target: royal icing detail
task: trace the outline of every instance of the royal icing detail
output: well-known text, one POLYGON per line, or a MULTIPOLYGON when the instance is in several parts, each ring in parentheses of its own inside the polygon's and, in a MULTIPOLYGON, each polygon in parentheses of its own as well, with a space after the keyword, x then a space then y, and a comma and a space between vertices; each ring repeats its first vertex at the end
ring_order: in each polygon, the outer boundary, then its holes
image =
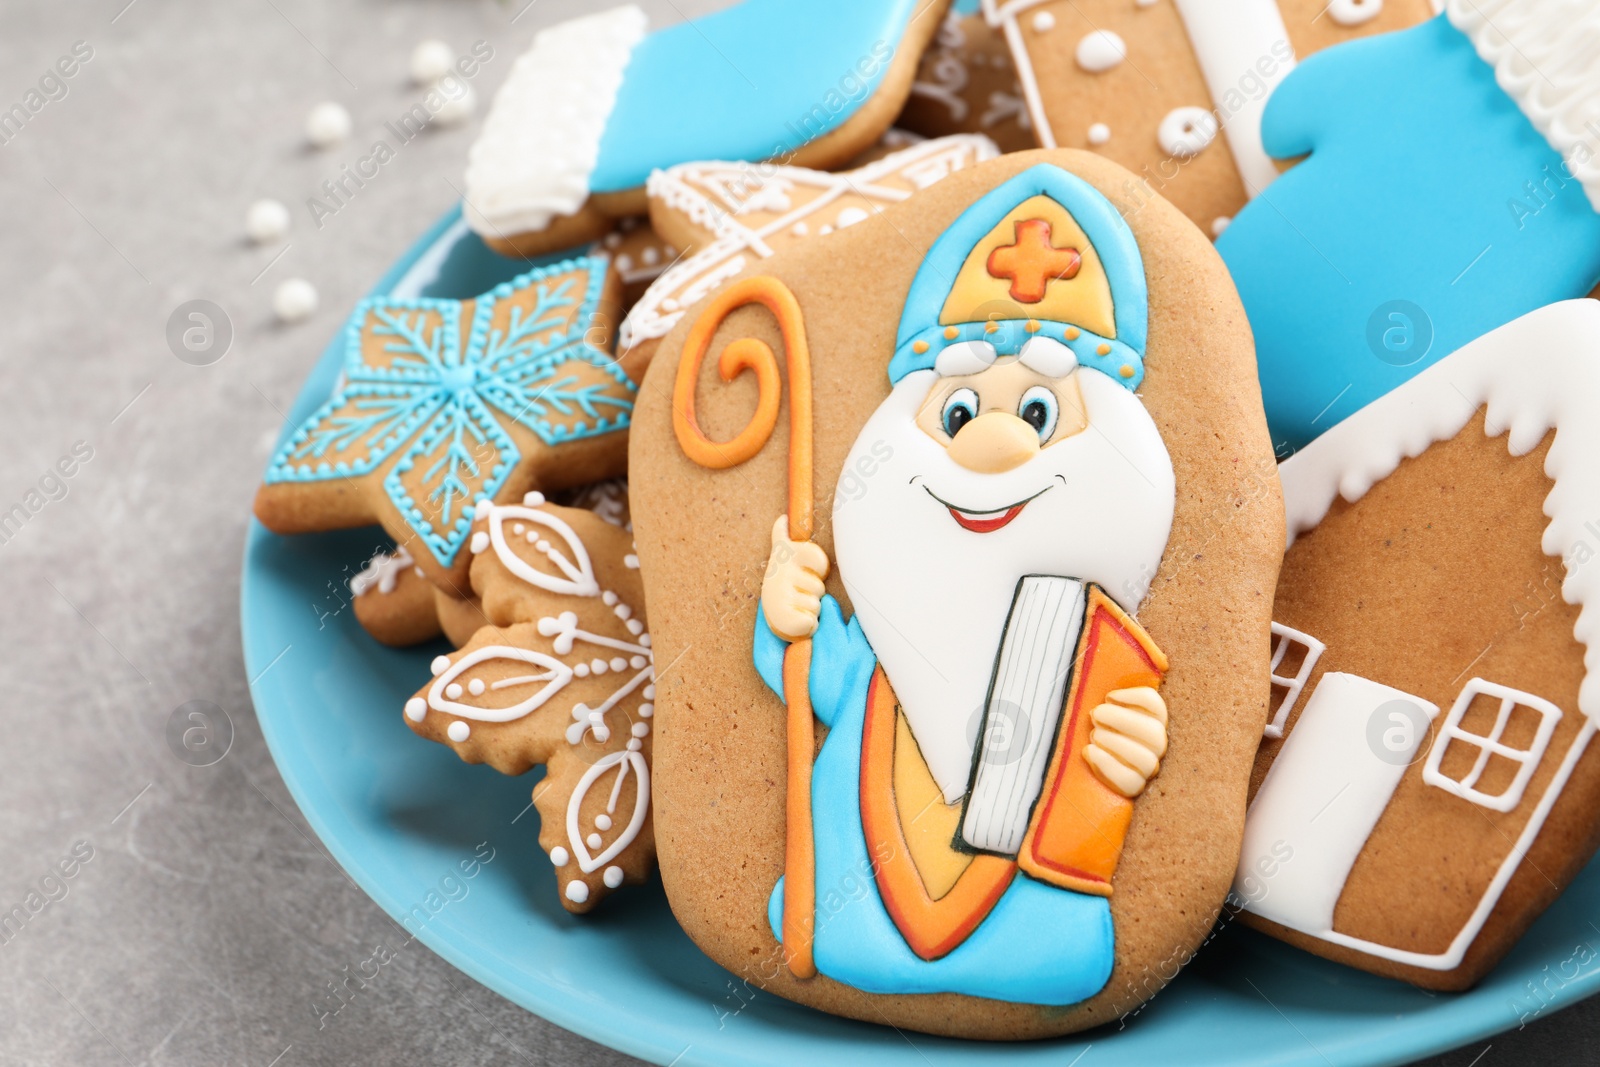
MULTIPOLYGON (((1573 635, 1583 644, 1585 673, 1577 701, 1583 724, 1560 754, 1548 750, 1564 711, 1543 697, 1476 676, 1468 678, 1443 717, 1435 704, 1375 681, 1332 671, 1321 676, 1262 783, 1248 814, 1236 888, 1245 893, 1254 871, 1287 844, 1294 859, 1275 868, 1267 893, 1251 898, 1248 910, 1287 927, 1395 963, 1439 972, 1458 968, 1538 835, 1600 723, 1600 573, 1574 563, 1593 534, 1593 504, 1600 496, 1600 426, 1592 416, 1600 399, 1600 303, 1578 299, 1542 308, 1494 331, 1433 365, 1330 430, 1280 466, 1291 539, 1317 526, 1338 497, 1353 504, 1407 459, 1459 434, 1482 408, 1488 436, 1504 435, 1511 455, 1526 455, 1555 430, 1543 467, 1555 483, 1543 505, 1550 522, 1542 538, 1543 551, 1566 562, 1563 597, 1581 608, 1573 635), (1425 784, 1491 812, 1507 813, 1532 803, 1525 822, 1465 923, 1442 952, 1417 952, 1335 931, 1332 918, 1346 880, 1410 763, 1422 757, 1430 722, 1436 724, 1421 775, 1425 784), (1517 769, 1493 794, 1477 787, 1490 758, 1509 760, 1517 769), (1538 720, 1531 737, 1515 745, 1504 740, 1506 725, 1519 707, 1538 720), (1491 701, 1496 710, 1482 729, 1464 729, 1464 717, 1475 701, 1491 701), (1549 756, 1560 760, 1536 800, 1525 796, 1530 782, 1549 756), (1471 759, 1446 774, 1445 754, 1460 747, 1471 759), (1381 757, 1366 732, 1372 721, 1384 732, 1381 757)), ((1274 626, 1280 632, 1325 651, 1315 638, 1274 626)), ((1292 702, 1286 696, 1275 724, 1281 733, 1292 702)), ((1292 680, 1277 677, 1273 683, 1305 685, 1308 669, 1292 680)))
POLYGON ((266 483, 346 483, 364 479, 376 480, 409 529, 442 567, 451 566, 471 527, 473 498, 497 494, 525 456, 510 433, 514 426, 530 432, 546 447, 621 430, 629 424, 636 388, 610 357, 585 340, 599 302, 608 261, 601 255, 534 269, 474 300, 368 298, 358 305, 346 329, 345 362, 335 395, 292 434, 266 471, 266 483))
POLYGON ((605 129, 636 46, 647 36, 648 18, 638 6, 626 5, 541 30, 530 49, 518 58, 494 100, 479 136, 468 154, 463 212, 474 231, 492 239, 545 228, 555 216, 574 214, 587 200, 605 129))
POLYGON ((400 577, 410 568, 419 578, 425 575, 416 565, 409 552, 404 546, 400 546, 392 553, 376 552, 365 568, 349 579, 348 586, 353 596, 360 597, 375 590, 380 594, 386 595, 394 592, 400 577))
MULTIPOLYGON (((1127 45, 1120 35, 1108 30, 1095 30, 1085 35, 1079 42, 1075 51, 1075 59, 1079 67, 1090 73, 1103 73, 1121 64, 1127 55, 1127 45)), ((1042 11, 1035 19, 1035 28, 1038 29, 1038 18, 1049 14, 1042 11)))
POLYGON ((1162 120, 1158 127, 1157 140, 1164 152, 1171 156, 1182 158, 1188 158, 1196 155, 1211 144, 1218 130, 1216 118, 1211 111, 1205 108, 1189 106, 1172 110, 1162 120))
POLYGON ((857 171, 834 174, 793 167, 757 168, 715 163, 689 164, 651 175, 648 194, 713 236, 708 245, 662 274, 630 312, 622 327, 623 348, 665 336, 689 309, 753 263, 799 241, 853 225, 956 172, 997 156, 999 150, 985 136, 968 134, 928 140, 892 154, 857 171))
POLYGON ((1377 17, 1383 10, 1384 0, 1331 0, 1326 9, 1328 16, 1342 26, 1351 27, 1362 25, 1377 17))
POLYGON ((1169 539, 1177 486, 1161 433, 1131 386, 1141 378, 1148 311, 1142 256, 1127 223, 1093 187, 1052 165, 1036 165, 982 196, 931 247, 909 289, 888 374, 892 391, 861 429, 846 464, 876 454, 881 478, 863 498, 834 505, 833 535, 839 573, 857 613, 848 625, 834 596, 815 594, 830 563, 813 538, 810 359, 798 301, 772 276, 750 277, 721 292, 692 325, 674 385, 674 432, 687 457, 718 470, 751 459, 776 430, 781 382, 775 352, 746 338, 729 347, 755 375, 760 393, 752 421, 729 441, 710 441, 696 422, 694 396, 711 337, 736 308, 759 302, 778 319, 787 359, 790 415, 788 513, 777 517, 751 652, 757 672, 787 704, 786 868, 769 901, 769 920, 797 979, 820 974, 873 993, 956 993, 1038 1005, 1077 1004, 1105 986, 1115 954, 1108 898, 1133 804, 1165 754, 1167 709, 1158 692, 1168 659, 1133 618, 1169 539), (870 906, 819 912, 818 890, 858 866, 873 870, 870 906), (1015 759, 985 760, 978 738, 1026 737, 1015 759), (814 723, 829 731, 815 756, 814 723))

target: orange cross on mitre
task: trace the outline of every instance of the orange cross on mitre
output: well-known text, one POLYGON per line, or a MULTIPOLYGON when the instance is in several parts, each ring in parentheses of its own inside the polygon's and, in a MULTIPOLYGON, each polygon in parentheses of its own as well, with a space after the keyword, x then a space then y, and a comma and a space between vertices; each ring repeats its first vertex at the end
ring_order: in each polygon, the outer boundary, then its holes
POLYGON ((1043 218, 1015 222, 1015 243, 994 248, 987 261, 987 271, 992 277, 1011 281, 1010 296, 1016 301, 1029 304, 1038 303, 1044 299, 1048 282, 1058 279, 1071 279, 1078 274, 1083 260, 1077 248, 1057 248, 1052 245, 1052 224, 1043 218))

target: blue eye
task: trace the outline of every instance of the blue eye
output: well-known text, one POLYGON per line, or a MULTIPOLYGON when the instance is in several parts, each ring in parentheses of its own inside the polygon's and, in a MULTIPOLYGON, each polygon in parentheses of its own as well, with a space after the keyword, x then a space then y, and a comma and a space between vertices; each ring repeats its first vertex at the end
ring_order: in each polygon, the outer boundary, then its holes
POLYGON ((1024 393, 1019 404, 1018 416, 1035 429, 1042 443, 1048 441, 1057 426, 1059 411, 1058 401, 1053 391, 1046 386, 1034 385, 1024 393))
POLYGON ((960 429, 977 417, 978 407, 978 396, 972 388, 961 388, 952 393, 945 401, 941 415, 941 424, 947 434, 953 438, 960 429))

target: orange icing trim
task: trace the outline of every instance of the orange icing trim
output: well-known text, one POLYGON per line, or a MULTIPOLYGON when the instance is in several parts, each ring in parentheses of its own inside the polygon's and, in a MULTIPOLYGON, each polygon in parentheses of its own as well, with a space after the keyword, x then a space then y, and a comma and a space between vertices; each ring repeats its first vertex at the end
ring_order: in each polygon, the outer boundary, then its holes
POLYGON ((1019 851, 1018 864, 1024 872, 1051 885, 1108 897, 1133 811, 1133 802, 1102 783, 1082 757, 1092 729, 1089 712, 1114 689, 1146 686, 1159 688, 1169 661, 1141 627, 1097 587, 1091 586, 1080 662, 1075 666, 1068 696, 1069 719, 1051 757, 1042 793, 1019 851))
POLYGON ((784 687, 788 710, 786 728, 787 762, 784 908, 782 918, 782 937, 788 968, 797 978, 811 978, 817 973, 814 958, 815 910, 815 861, 811 801, 812 758, 814 750, 814 724, 808 689, 811 645, 809 639, 791 644, 785 651, 783 667, 784 687))
POLYGON ((988 854, 976 855, 948 893, 936 901, 930 897, 911 856, 898 813, 893 786, 893 771, 897 701, 881 666, 876 669, 868 693, 864 727, 860 785, 861 812, 868 853, 874 862, 876 882, 886 910, 914 953, 925 960, 935 960, 958 948, 988 915, 1013 880, 1017 867, 1010 859, 988 854))
POLYGON ((775 277, 764 275, 745 279, 719 292, 692 326, 676 373, 673 395, 673 428, 685 455, 701 466, 721 471, 738 465, 755 456, 771 437, 777 422, 781 390, 776 356, 766 343, 756 338, 741 338, 725 346, 717 362, 721 379, 729 383, 746 369, 755 373, 758 387, 757 407, 747 425, 728 442, 714 442, 699 428, 695 414, 695 391, 700 369, 715 333, 731 313, 748 304, 764 305, 777 319, 785 346, 790 385, 789 532, 792 541, 809 540, 813 527, 812 384, 810 358, 800 307, 792 291, 775 277))

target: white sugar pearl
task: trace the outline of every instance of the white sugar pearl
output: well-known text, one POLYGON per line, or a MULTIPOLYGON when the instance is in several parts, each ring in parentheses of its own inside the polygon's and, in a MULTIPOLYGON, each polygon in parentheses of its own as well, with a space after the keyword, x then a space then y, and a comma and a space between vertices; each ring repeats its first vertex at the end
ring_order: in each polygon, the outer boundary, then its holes
POLYGON ((600 834, 596 833, 591 833, 586 840, 588 847, 592 849, 597 849, 601 847, 603 840, 600 834))
POLYGON ((566 885, 565 894, 567 899, 575 903, 583 903, 587 901, 589 896, 589 889, 585 882, 578 880, 573 880, 566 885))
POLYGON ((317 104, 308 115, 305 128, 306 138, 317 148, 327 148, 339 144, 349 137, 353 127, 353 120, 347 109, 335 102, 329 101, 317 104))
POLYGON ((447 729, 447 734, 450 740, 458 743, 465 742, 470 735, 470 726, 464 721, 457 720, 449 725, 447 729))
POLYGON ((425 718, 427 710, 426 702, 421 698, 412 698, 405 704, 405 713, 408 719, 414 722, 420 722, 425 718))
POLYGON ((290 223, 289 209, 280 201, 265 198, 253 202, 246 211, 245 230, 248 237, 257 244, 267 244, 281 240, 287 234, 290 223))
POLYGON ((453 51, 446 42, 436 39, 428 39, 418 43, 413 50, 410 58, 409 73, 414 83, 420 86, 432 85, 452 70, 455 58, 453 51))
POLYGON ((1126 42, 1117 33, 1107 30, 1095 30, 1084 36, 1076 46, 1075 58, 1079 67, 1089 73, 1102 73, 1117 67, 1127 56, 1126 42))
POLYGON ((569 861, 570 857, 566 848, 562 846, 557 846, 549 852, 549 857, 553 865, 557 867, 565 866, 569 861))
POLYGON ((302 278, 292 278, 284 281, 276 287, 272 300, 273 311, 283 323, 296 323, 309 318, 317 309, 319 300, 317 291, 312 283, 302 278))
POLYGON ((468 691, 475 696, 481 696, 486 690, 486 684, 482 679, 474 678, 469 681, 468 686, 468 691))
POLYGON ((1103 123, 1094 123, 1089 127, 1087 136, 1089 144, 1098 146, 1107 143, 1112 135, 1109 126, 1103 123))
POLYGON ((615 889, 622 885, 624 878, 624 873, 620 867, 613 865, 606 867, 603 873, 603 879, 604 883, 608 888, 615 889))
POLYGON ((604 831, 611 829, 613 824, 610 816, 604 812, 595 817, 595 824, 599 830, 604 831))
POLYGON ((442 127, 451 127, 458 126, 468 121, 473 115, 476 105, 476 95, 470 85, 464 81, 456 80, 451 96, 442 85, 434 90, 445 97, 443 105, 433 114, 433 122, 442 127))

